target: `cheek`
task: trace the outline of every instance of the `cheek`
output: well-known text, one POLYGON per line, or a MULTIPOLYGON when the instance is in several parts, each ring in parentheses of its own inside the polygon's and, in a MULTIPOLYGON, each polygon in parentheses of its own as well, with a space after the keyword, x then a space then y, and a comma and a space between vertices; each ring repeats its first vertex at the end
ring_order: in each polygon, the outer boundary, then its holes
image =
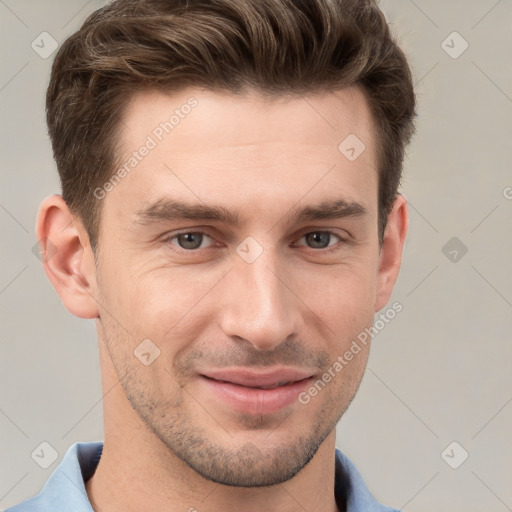
POLYGON ((335 268, 327 272, 319 272, 306 278, 301 276, 300 283, 300 295, 306 304, 311 307, 336 335, 344 339, 350 335, 356 335, 361 330, 370 325, 373 320, 376 291, 376 274, 368 270, 369 267, 362 264, 335 268))
POLYGON ((155 343, 161 345, 162 350, 175 353, 185 346, 198 335, 202 322, 206 321, 205 308, 209 303, 208 291, 212 289, 216 279, 216 273, 212 273, 211 279, 207 279, 203 271, 196 280, 191 272, 184 269, 174 268, 161 268, 141 273, 131 278, 129 286, 125 288, 125 297, 123 303, 124 315, 133 332, 137 332, 139 337, 152 339, 155 343))
MULTIPOLYGON (((213 316, 218 313, 219 289, 215 284, 222 280, 226 266, 170 266, 159 256, 149 260, 122 261, 113 257, 104 262, 105 266, 102 273, 109 278, 103 283, 105 304, 135 338, 154 340, 156 344, 172 339, 183 345, 197 335, 203 325, 214 320, 213 316)), ((373 319, 376 290, 376 272, 372 271, 377 262, 366 248, 356 255, 347 257, 344 263, 336 265, 291 264, 286 271, 286 279, 295 295, 324 321, 336 335, 346 341, 347 337, 355 335, 369 325, 373 319)), ((305 307, 298 303, 297 308, 305 307)), ((229 289, 222 292, 229 294, 229 289)))

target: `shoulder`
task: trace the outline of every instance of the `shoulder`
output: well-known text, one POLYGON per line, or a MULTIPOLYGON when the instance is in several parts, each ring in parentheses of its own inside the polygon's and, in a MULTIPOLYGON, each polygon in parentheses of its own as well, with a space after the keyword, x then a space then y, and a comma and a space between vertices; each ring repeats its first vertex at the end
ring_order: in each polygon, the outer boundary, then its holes
POLYGON ((103 442, 89 442, 85 443, 75 443, 68 450, 59 464, 50 476, 41 491, 36 495, 6 510, 5 512, 68 512, 72 506, 73 512, 92 512, 93 510, 88 499, 84 483, 94 472, 99 461, 103 446, 103 442))

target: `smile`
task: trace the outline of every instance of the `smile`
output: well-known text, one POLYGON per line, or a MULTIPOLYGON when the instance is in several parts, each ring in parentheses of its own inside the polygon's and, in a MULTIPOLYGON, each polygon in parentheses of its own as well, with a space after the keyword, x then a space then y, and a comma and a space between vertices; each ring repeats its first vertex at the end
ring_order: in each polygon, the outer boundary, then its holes
POLYGON ((298 401, 298 396, 310 383, 314 376, 311 372, 285 368, 276 368, 263 372, 256 372, 241 368, 236 368, 228 370, 210 370, 201 374, 200 378, 206 389, 207 393, 211 395, 229 408, 238 412, 248 414, 272 414, 291 406, 298 401))

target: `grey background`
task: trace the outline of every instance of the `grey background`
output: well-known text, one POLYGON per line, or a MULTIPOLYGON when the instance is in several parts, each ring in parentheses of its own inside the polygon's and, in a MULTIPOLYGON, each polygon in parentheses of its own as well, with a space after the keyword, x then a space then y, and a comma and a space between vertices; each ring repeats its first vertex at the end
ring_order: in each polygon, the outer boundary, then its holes
MULTIPOLYGON (((385 0, 381 4, 412 64, 419 100, 418 133, 408 152, 402 191, 410 203, 410 226, 401 274, 389 305, 398 299, 404 310, 374 338, 369 365, 357 397, 338 426, 337 444, 357 465, 374 494, 382 502, 409 511, 512 511, 512 370, 512 271, 512 187, 511 157, 512 111, 512 2, 508 0, 451 1, 385 0), (447 54, 462 49, 460 36, 446 37, 456 30, 470 46, 458 59, 447 54), (470 457, 455 470, 447 464, 460 462, 463 448, 470 457), (442 249, 453 236, 455 245, 442 249), (444 451, 455 440, 459 445, 444 451)), ((33 252, 35 215, 42 198, 59 190, 57 175, 46 133, 43 104, 52 57, 43 60, 30 45, 45 30, 59 43, 79 27, 85 16, 104 3, 96 0, 50 1, 0 0, 1 74, 0 78, 1 152, 0 218, 2 234, 0 269, 1 360, 0 365, 0 508, 4 509, 39 491, 72 442, 102 440, 102 397, 94 322, 77 319, 65 310, 33 252), (45 440, 58 452, 58 458, 48 469, 39 468, 30 455, 45 440)))

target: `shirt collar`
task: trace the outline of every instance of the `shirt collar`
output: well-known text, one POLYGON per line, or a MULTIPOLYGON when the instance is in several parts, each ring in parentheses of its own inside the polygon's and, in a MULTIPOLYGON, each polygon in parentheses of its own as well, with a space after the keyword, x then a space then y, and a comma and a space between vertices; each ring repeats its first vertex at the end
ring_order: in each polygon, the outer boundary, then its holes
POLYGON ((335 496, 337 504, 343 511, 343 504, 345 502, 346 512, 400 512, 394 509, 384 506, 377 502, 366 485, 361 475, 353 463, 340 450, 336 449, 335 470, 335 496))

